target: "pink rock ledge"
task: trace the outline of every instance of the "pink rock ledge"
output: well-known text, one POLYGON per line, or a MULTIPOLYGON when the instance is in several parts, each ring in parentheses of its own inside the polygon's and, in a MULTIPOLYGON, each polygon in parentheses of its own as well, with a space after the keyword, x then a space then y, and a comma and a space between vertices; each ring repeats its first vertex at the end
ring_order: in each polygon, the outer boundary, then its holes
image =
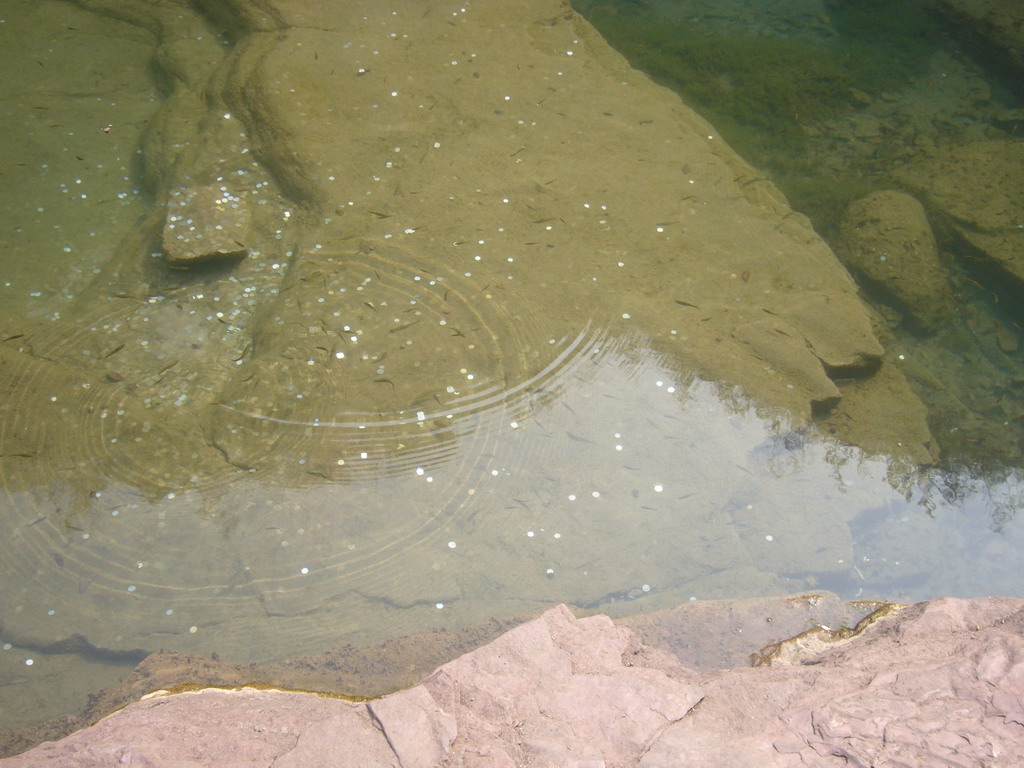
POLYGON ((699 674, 681 665, 673 655, 642 645, 631 631, 602 616, 578 619, 563 605, 440 668, 415 687, 371 701, 353 702, 311 694, 250 688, 156 695, 135 703, 84 730, 0 762, 0 766, 276 766, 514 767, 737 766, 1014 766, 1024 762, 1024 601, 1008 598, 944 599, 921 603, 877 621, 848 641, 807 644, 795 654, 778 654, 788 663, 699 674))

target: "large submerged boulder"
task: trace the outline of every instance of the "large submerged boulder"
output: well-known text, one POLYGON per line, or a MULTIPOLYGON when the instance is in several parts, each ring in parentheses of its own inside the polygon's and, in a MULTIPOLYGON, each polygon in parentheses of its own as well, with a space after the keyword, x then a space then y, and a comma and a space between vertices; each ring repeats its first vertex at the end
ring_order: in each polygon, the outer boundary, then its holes
POLYGON ((914 326, 930 332, 938 331, 950 322, 954 313, 952 294, 924 208, 917 200, 908 194, 896 191, 879 191, 850 203, 840 223, 839 253, 845 264, 866 283, 904 312, 914 326))
MULTIPOLYGON (((176 268, 255 255, 282 273, 273 298, 244 304, 258 307, 240 328, 250 335, 235 375, 202 393, 236 411, 215 413, 207 432, 231 463, 252 469, 280 438, 282 389, 316 389, 318 411, 416 412, 422 398, 448 408, 448 370, 457 342, 426 337, 424 321, 411 330, 423 338, 398 337, 375 310, 414 297, 385 296, 378 273, 463 283, 457 290, 442 286, 437 313, 462 312, 442 303, 453 296, 464 296, 470 315, 489 308, 482 335, 508 345, 493 355, 472 339, 476 356, 502 360, 507 369, 492 373, 499 386, 513 386, 551 363, 549 339, 574 338, 586 326, 639 335, 683 367, 704 378, 733 384, 762 405, 788 410, 797 422, 836 411, 838 425, 859 420, 862 399, 843 400, 844 386, 873 380, 885 355, 852 280, 804 216, 792 210, 778 189, 726 145, 716 130, 671 93, 635 70, 565 1, 483 2, 453 11, 428 6, 410 13, 363 0, 328 6, 308 0, 271 0, 264 2, 140 4, 138 20, 160 39, 155 64, 173 88, 147 131, 144 152, 145 175, 167 206, 159 220, 166 257, 176 268), (338 362, 336 317, 367 327, 362 356, 346 356, 343 375, 325 374, 345 389, 339 406, 317 376, 338 362), (375 295, 354 299, 335 284, 368 277, 375 295), (196 28, 212 17, 234 44, 220 47, 196 28), (237 410, 252 415, 258 432, 239 445, 237 410), (387 357, 389 386, 380 387, 377 361, 387 357), (426 363, 404 348, 442 350, 426 363)), ((890 400, 895 386, 903 399, 916 399, 895 370, 884 387, 868 387, 875 409, 891 413, 880 440, 889 452, 921 463, 934 459, 927 423, 890 400)), ((88 8, 121 19, 124 4, 97 0, 88 8)), ((117 286, 117 293, 136 294, 137 285, 117 286)), ((470 359, 454 369, 482 366, 470 359)))
MULTIPOLYGON (((405 253, 399 261, 425 265, 437 275, 467 263, 481 290, 498 280, 507 288, 500 301, 521 319, 543 314, 546 340, 574 332, 583 318, 635 330, 706 377, 731 382, 762 403, 789 409, 800 421, 842 406, 842 381, 872 378, 884 355, 852 280, 804 217, 792 211, 778 190, 724 144, 716 129, 631 67, 566 3, 542 0, 527 4, 481 3, 454 13, 384 16, 372 2, 353 2, 330 10, 299 0, 275 0, 248 15, 219 91, 229 112, 245 124, 254 151, 293 200, 315 213, 303 238, 314 250, 296 257, 272 317, 280 319, 263 344, 257 324, 257 377, 245 365, 224 399, 264 413, 276 383, 266 370, 286 371, 288 360, 316 359, 316 348, 331 345, 309 334, 319 323, 313 312, 351 314, 342 297, 321 299, 322 272, 366 255, 405 253)), ((897 407, 885 408, 895 415, 887 429, 891 451, 925 463, 932 458, 927 427, 897 407)), ((224 429, 214 426, 215 440, 234 456, 224 429)), ((395 391, 397 402, 423 393, 395 391)), ((389 376, 399 389, 412 376, 389 376)))

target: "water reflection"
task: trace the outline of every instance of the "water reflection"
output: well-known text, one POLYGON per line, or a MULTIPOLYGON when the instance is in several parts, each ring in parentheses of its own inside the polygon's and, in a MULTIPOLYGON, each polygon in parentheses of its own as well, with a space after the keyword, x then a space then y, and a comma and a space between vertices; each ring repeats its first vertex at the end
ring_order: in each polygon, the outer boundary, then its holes
MULTIPOLYGON (((707 598, 773 594, 823 586, 849 598, 921 599, 937 594, 1020 593, 1020 523, 1012 516, 1021 492, 1019 472, 990 477, 917 470, 761 415, 751 404, 713 384, 690 377, 633 338, 589 332, 562 341, 556 362, 509 394, 458 412, 458 425, 441 436, 444 452, 390 450, 394 460, 368 460, 362 470, 331 477, 310 456, 342 446, 357 458, 381 447, 380 436, 353 423, 275 422, 303 438, 275 443, 272 466, 254 470, 222 465, 156 496, 153 482, 132 485, 126 457, 111 453, 109 434, 66 421, 75 436, 65 451, 5 455, 2 466, 8 539, 3 554, 5 638, 41 647, 78 632, 98 647, 117 649, 176 647, 253 659, 313 650, 347 637, 375 641, 429 626, 451 626, 561 601, 598 608, 612 600, 707 598), (76 449, 89 460, 64 467, 76 449)), ((433 414, 390 423, 401 430, 438 418, 433 414)), ((107 421, 94 407, 86 420, 107 421)))

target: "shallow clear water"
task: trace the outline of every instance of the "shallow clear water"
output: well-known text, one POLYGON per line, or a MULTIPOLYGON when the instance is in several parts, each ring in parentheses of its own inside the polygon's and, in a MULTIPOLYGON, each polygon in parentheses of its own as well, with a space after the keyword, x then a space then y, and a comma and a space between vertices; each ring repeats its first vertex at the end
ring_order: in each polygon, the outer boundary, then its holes
MULTIPOLYGON (((4 80, 5 212, 0 289, 4 410, 0 430, 2 634, 0 705, 10 726, 63 714, 69 689, 85 692, 122 673, 112 656, 127 662, 159 648, 221 654, 225 659, 273 659, 350 641, 373 642, 431 627, 451 627, 566 602, 596 611, 623 601, 643 610, 693 600, 832 589, 845 598, 915 600, 939 595, 1022 594, 1021 473, 1013 467, 981 476, 958 470, 921 470, 790 426, 785 415, 760 411, 728 388, 696 379, 677 357, 611 320, 595 288, 593 312, 566 314, 487 300, 506 288, 389 246, 320 254, 292 274, 280 253, 256 254, 233 268, 186 273, 152 267, 148 281, 120 279, 113 257, 153 208, 139 178, 138 155, 144 124, 160 100, 144 69, 152 51, 145 33, 82 13, 68 21, 69 5, 25 2, 0 25, 21 76, 4 80), (321 284, 327 329, 278 300, 288 281, 321 284), (332 339, 315 354, 282 364, 250 359, 253 339, 261 350, 288 349, 296 330, 332 339), (369 386, 342 385, 352 369, 368 373, 369 386), (111 293, 118 280, 146 290, 111 293), (62 654, 74 635, 87 641, 62 654)), ((253 160, 243 170, 273 206, 288 207, 253 160)))

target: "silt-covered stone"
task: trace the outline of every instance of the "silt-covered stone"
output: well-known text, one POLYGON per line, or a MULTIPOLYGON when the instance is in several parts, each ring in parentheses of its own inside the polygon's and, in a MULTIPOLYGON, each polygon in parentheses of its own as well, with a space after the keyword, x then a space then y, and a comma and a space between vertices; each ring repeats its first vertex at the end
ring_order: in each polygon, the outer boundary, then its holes
POLYGON ((201 187, 182 189, 172 193, 163 232, 163 245, 165 254, 170 264, 185 265, 206 261, 241 258, 247 255, 250 236, 250 218, 245 193, 237 193, 225 185, 214 184, 201 187))

